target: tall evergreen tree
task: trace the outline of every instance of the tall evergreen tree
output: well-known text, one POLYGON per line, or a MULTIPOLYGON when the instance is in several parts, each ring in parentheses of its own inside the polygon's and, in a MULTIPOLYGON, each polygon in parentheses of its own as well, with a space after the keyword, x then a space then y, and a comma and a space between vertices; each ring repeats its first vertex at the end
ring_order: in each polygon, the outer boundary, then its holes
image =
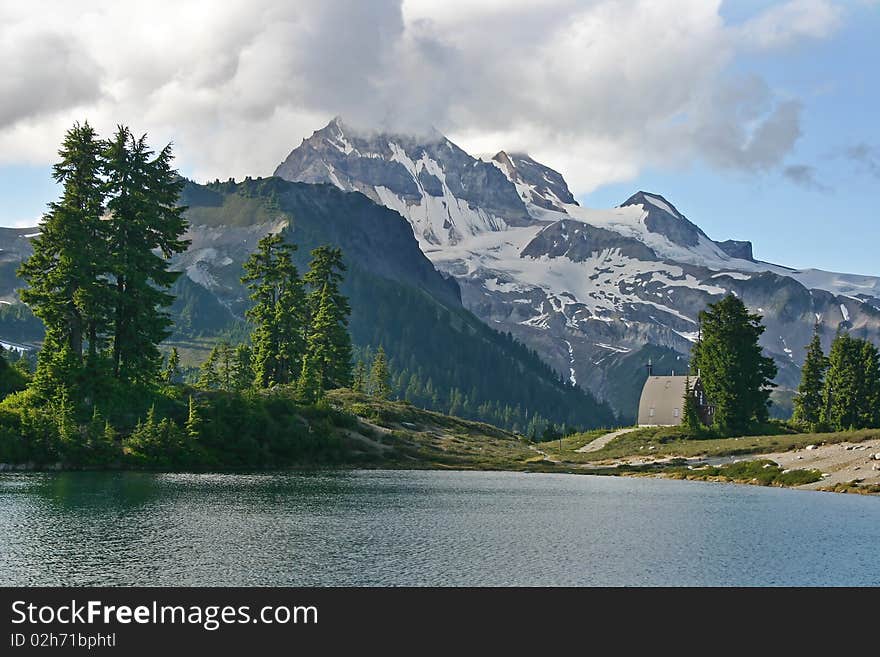
POLYGON ((794 403, 793 420, 808 427, 816 425, 821 419, 823 403, 823 392, 825 375, 828 365, 828 361, 822 349, 819 333, 819 325, 816 324, 811 342, 807 348, 807 354, 802 370, 802 377, 794 403))
POLYGON ((191 439, 196 440, 200 437, 202 422, 196 405, 192 396, 190 394, 188 405, 188 414, 185 426, 185 432, 191 439))
POLYGON ((335 359, 337 355, 335 340, 336 330, 338 326, 330 296, 328 285, 326 283, 316 312, 312 317, 308 331, 307 346, 307 353, 310 367, 315 369, 322 384, 322 390, 328 382, 331 386, 338 380, 333 376, 340 370, 335 359))
POLYGON ((297 390, 299 398, 302 402, 309 404, 315 403, 322 396, 323 388, 323 384, 321 377, 320 369, 315 366, 310 355, 306 354, 302 360, 302 369, 297 384, 297 390))
POLYGON ((693 432, 698 432, 702 427, 702 423, 699 415, 693 390, 690 383, 690 377, 686 375, 685 384, 685 389, 682 404, 682 417, 681 424, 693 432))
POLYGON ((220 357, 220 345, 213 347, 208 357, 201 366, 199 378, 197 383, 198 387, 207 390, 220 389, 222 381, 219 371, 220 357))
POLYGON ((692 367, 700 372, 704 391, 715 408, 714 422, 724 434, 744 432, 755 423, 765 422, 768 418, 770 388, 774 385, 771 380, 777 375, 777 368, 772 358, 764 356, 758 341, 765 328, 761 323, 761 316, 749 313, 744 303, 737 296, 729 295, 700 313, 701 337, 692 350, 692 367))
POLYGON ((365 392, 367 384, 367 372, 363 361, 359 359, 356 363, 353 375, 352 390, 355 392, 361 393, 365 392))
POLYGON ((381 399, 388 399, 391 393, 390 378, 390 374, 386 360, 384 348, 380 346, 375 356, 370 373, 369 392, 371 395, 381 399))
POLYGON ((32 240, 33 254, 21 264, 18 274, 29 285, 21 291, 21 298, 44 323, 46 332, 37 372, 36 388, 47 398, 57 391, 58 373, 52 370, 62 347, 66 347, 64 383, 87 395, 95 381, 83 369, 83 344, 88 343, 87 365, 96 369, 98 356, 109 322, 107 299, 109 264, 106 251, 106 225, 101 220, 104 209, 104 191, 101 173, 102 144, 89 124, 75 124, 67 133, 59 153, 60 159, 53 167, 53 179, 62 185, 62 197, 50 205, 40 224, 40 234, 32 240))
POLYGON ((306 302, 302 284, 291 258, 295 245, 284 242, 280 234, 266 236, 259 241, 257 251, 252 254, 244 266, 246 273, 242 280, 252 292, 250 298, 256 303, 245 313, 254 325, 251 339, 253 346, 253 368, 257 385, 264 388, 276 384, 291 383, 302 370, 302 358, 305 348, 306 302))
POLYGON ((880 354, 875 346, 868 341, 854 338, 846 332, 841 332, 836 337, 832 344, 828 359, 828 367, 823 394, 823 408, 822 421, 834 430, 858 429, 880 426, 880 354))
POLYGON ((245 344, 239 344, 235 349, 233 370, 233 389, 237 391, 242 391, 252 387, 254 382, 254 376, 252 366, 252 352, 249 346, 245 344))
POLYGON ((338 289, 346 269, 340 249, 322 246, 313 250, 308 272, 303 279, 309 288, 307 303, 311 320, 310 343, 319 351, 310 350, 315 366, 319 368, 325 387, 330 388, 351 385, 352 367, 352 349, 348 326, 351 309, 347 299, 338 289))
POLYGON ((220 388, 225 391, 230 391, 234 389, 235 369, 235 355, 234 350, 230 344, 224 341, 216 347, 218 351, 217 364, 217 371, 220 388))
POLYGON ((165 383, 172 384, 179 383, 181 377, 179 352, 176 347, 173 347, 168 357, 167 363, 163 375, 163 379, 165 383))
POLYGON ((861 364, 862 368, 859 419, 860 426, 866 428, 873 428, 880 427, 880 353, 875 345, 865 339, 862 344, 861 364))
POLYGON ((846 332, 840 332, 832 343, 828 358, 828 366, 823 394, 823 409, 822 422, 834 430, 845 430, 851 428, 858 428, 861 390, 860 377, 862 373, 861 362, 861 343, 846 332))
POLYGON ((126 127, 120 126, 112 139, 107 142, 104 152, 104 166, 106 181, 110 259, 114 283, 112 354, 114 376, 124 380, 142 382, 153 380, 158 372, 160 357, 157 345, 169 335, 170 319, 165 309, 174 298, 166 292, 180 274, 169 270, 169 257, 186 249, 189 242, 181 238, 187 227, 183 214, 186 208, 177 204, 184 182, 172 168, 172 150, 169 144, 157 154, 148 147, 145 136, 136 139, 126 127))

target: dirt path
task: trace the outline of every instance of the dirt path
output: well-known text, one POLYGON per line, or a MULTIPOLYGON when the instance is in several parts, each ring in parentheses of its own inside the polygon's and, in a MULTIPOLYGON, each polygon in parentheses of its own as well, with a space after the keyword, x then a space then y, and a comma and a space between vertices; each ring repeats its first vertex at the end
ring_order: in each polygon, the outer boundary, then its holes
POLYGON ((562 462, 558 459, 552 457, 544 451, 538 448, 533 445, 529 445, 529 449, 530 449, 538 453, 547 461, 558 464, 562 462))
POLYGON ((639 427, 628 427, 605 434, 597 438, 578 449, 575 451, 582 453, 592 452, 600 450, 617 437, 636 430, 639 427))

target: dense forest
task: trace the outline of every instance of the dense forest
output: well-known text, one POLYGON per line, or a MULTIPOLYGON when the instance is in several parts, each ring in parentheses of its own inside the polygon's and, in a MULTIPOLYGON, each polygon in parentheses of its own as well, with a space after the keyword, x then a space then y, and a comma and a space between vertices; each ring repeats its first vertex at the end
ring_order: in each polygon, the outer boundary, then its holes
POLYGON ((23 327, 14 337, 32 336, 35 322, 43 328, 42 343, 35 359, 25 351, 0 357, 0 462, 62 463, 69 466, 218 467, 265 467, 304 462, 332 462, 341 457, 334 427, 350 426, 354 418, 326 403, 323 391, 344 386, 380 398, 397 398, 455 415, 492 421, 539 439, 557 424, 577 428, 614 417, 580 390, 567 384, 532 352, 508 336, 493 331, 450 302, 456 289, 440 278, 435 295, 357 266, 348 269, 342 248, 313 242, 304 254, 293 238, 309 237, 307 231, 275 231, 263 236, 241 265, 238 282, 249 297, 240 318, 228 306, 172 268, 173 257, 188 249, 186 207, 178 201, 186 182, 173 170, 170 146, 156 152, 122 125, 110 139, 101 139, 88 124, 76 125, 67 134, 52 174, 63 190, 59 200, 50 204, 17 275, 28 285, 20 290, 21 304, 3 305, 8 325, 23 327), (215 344, 201 363, 185 363, 168 338, 208 334, 215 344), (357 297, 357 312, 352 312, 349 296, 357 297))
MULTIPOLYGON (((385 349, 392 378, 392 395, 428 409, 489 422, 517 432, 540 435, 549 422, 575 429, 615 425, 614 412, 582 389, 573 386, 524 345, 484 324, 460 304, 456 284, 438 273, 420 251, 408 223, 396 213, 373 203, 361 194, 347 193, 328 185, 307 185, 272 178, 185 185, 182 197, 188 208, 186 215, 197 229, 205 229, 211 236, 218 227, 243 227, 284 218, 290 223, 280 233, 302 247, 292 255, 298 268, 306 267, 308 250, 329 242, 342 249, 348 272, 340 287, 352 306, 350 329, 356 358, 369 362, 378 347, 385 349)), ((227 289, 220 292, 226 306, 201 287, 181 276, 177 285, 186 289, 186 317, 217 316, 217 324, 194 319, 200 330, 197 336, 240 342, 243 328, 226 308, 241 309, 230 267, 210 270, 227 289)), ((223 252, 235 260, 235 251, 223 252)))
POLYGON ((0 386, 5 396, 0 406, 0 462, 62 463, 68 465, 136 465, 154 467, 250 467, 332 459, 339 450, 330 427, 353 419, 320 403, 325 389, 351 383, 351 345, 347 326, 350 307, 338 288, 345 269, 340 250, 328 247, 313 248, 308 272, 301 278, 290 256, 297 247, 272 234, 263 238, 244 266, 242 282, 250 292, 250 345, 237 350, 236 388, 215 386, 210 363, 200 390, 181 382, 179 356, 174 349, 164 358, 159 347, 171 334, 170 291, 180 273, 169 270, 170 256, 186 249, 184 209, 177 201, 183 182, 173 169, 170 146, 156 153, 123 126, 108 140, 101 140, 88 124, 76 125, 67 133, 53 175, 63 188, 61 199, 49 205, 33 243, 33 254, 22 263, 18 274, 29 283, 20 296, 46 328, 33 373, 24 357, 14 365, 0 358, 0 386))

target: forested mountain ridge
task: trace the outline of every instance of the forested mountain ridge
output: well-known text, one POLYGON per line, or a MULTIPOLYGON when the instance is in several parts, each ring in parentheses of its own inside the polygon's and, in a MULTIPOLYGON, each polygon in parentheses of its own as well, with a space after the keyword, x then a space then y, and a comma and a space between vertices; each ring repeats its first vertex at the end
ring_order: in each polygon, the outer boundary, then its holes
POLYGON ((349 297, 352 308, 350 329, 357 356, 367 360, 380 345, 388 354, 395 394, 429 408, 491 422, 524 432, 543 430, 543 419, 570 426, 596 426, 614 423, 613 413, 586 393, 566 383, 530 349, 489 327, 462 306, 457 282, 437 271, 420 250, 408 223, 397 213, 374 203, 360 193, 346 193, 331 185, 312 185, 271 178, 199 185, 188 183, 180 201, 188 207, 190 249, 175 261, 175 267, 184 271, 191 282, 210 292, 235 317, 241 317, 248 302, 238 279, 243 259, 263 233, 280 231, 288 240, 300 245, 293 262, 303 271, 312 248, 325 243, 342 249, 348 271, 341 291, 349 297))
MULTIPOLYGON (((177 296, 171 309, 176 341, 245 334, 244 313, 250 303, 241 281, 242 265, 263 235, 279 232, 300 247, 294 254, 295 265, 304 272, 312 249, 325 243, 342 249, 348 270, 342 290, 349 298, 352 306, 350 329, 357 357, 367 359, 381 345, 388 355, 394 393, 426 407, 498 424, 522 432, 541 432, 546 420, 574 427, 603 426, 615 422, 611 409, 564 381, 533 352, 505 334, 492 330, 462 306, 457 282, 438 272, 420 250, 408 223, 395 212, 374 203, 361 194, 344 192, 331 185, 314 185, 269 178, 201 185, 187 181, 181 196, 190 225, 185 237, 192 242, 186 251, 174 257, 172 268, 183 272, 171 291, 177 296)), ((0 293, 13 304, 2 309, 18 308, 13 290, 22 284, 11 277, 0 293)), ((21 235, 36 233, 36 229, 14 234, 23 258, 28 254, 21 235)), ((16 336, 36 341, 40 337, 32 332, 16 336)), ((15 326, 11 323, 0 326, 0 337, 15 326)))

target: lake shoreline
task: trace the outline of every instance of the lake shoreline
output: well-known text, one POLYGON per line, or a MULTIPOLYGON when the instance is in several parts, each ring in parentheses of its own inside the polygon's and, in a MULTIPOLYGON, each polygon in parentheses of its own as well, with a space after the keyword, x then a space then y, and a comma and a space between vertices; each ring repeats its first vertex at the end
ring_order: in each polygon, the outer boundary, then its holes
MULTIPOLYGON (((191 469, 158 469, 117 466, 70 466, 59 463, 49 465, 0 463, 0 475, 11 474, 76 472, 126 472, 150 474, 222 474, 313 473, 333 471, 346 472, 386 470, 392 471, 503 472, 527 474, 564 474, 584 476, 645 478, 695 481, 827 492, 880 496, 880 487, 872 483, 866 485, 852 484, 859 477, 845 478, 860 468, 847 462, 833 474, 828 473, 817 481, 805 484, 764 483, 753 478, 741 479, 719 476, 700 476, 700 467, 705 465, 707 459, 691 458, 667 458, 634 464, 627 462, 603 465, 568 464, 546 460, 526 462, 520 467, 511 467, 511 463, 488 468, 484 465, 448 464, 438 462, 404 463, 399 462, 319 463, 279 467, 191 469)), ((800 453, 803 449, 790 452, 752 455, 756 458, 729 458, 728 463, 747 463, 772 461, 782 466, 804 458, 800 453)), ((803 465, 824 464, 833 457, 832 451, 840 451, 841 444, 818 446, 810 451, 812 458, 803 465)), ((847 452, 864 452, 875 446, 854 447, 843 443, 843 450, 847 452)))

